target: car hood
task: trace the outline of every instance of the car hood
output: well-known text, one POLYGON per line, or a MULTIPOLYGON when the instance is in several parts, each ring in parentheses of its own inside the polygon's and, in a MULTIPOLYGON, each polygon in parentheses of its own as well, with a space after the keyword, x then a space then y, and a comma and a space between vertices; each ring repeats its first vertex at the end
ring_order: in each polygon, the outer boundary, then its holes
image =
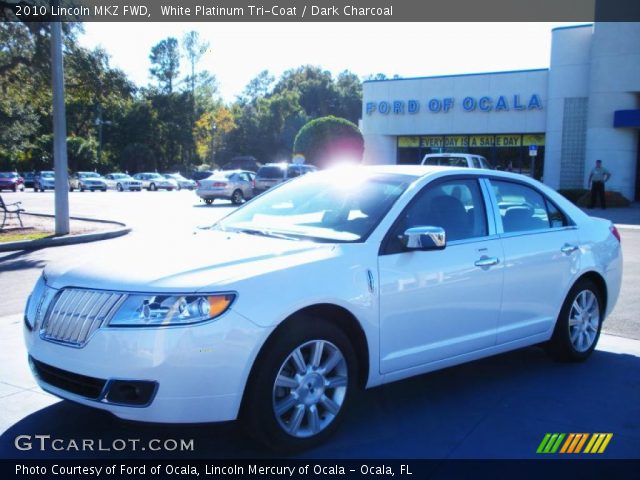
POLYGON ((288 268, 305 265, 335 257, 337 248, 332 244, 321 244, 245 234, 206 230, 201 230, 188 235, 175 235, 162 241, 148 237, 127 243, 125 251, 122 244, 99 251, 92 251, 89 257, 77 258, 72 262, 50 264, 45 270, 48 285, 54 288, 76 287, 138 292, 154 292, 177 291, 187 292, 233 290, 244 280, 265 275, 288 268))

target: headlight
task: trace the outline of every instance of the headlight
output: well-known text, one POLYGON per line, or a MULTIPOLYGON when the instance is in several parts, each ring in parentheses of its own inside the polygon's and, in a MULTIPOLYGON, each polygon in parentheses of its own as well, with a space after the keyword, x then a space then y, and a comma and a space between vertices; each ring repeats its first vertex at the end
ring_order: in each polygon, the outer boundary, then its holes
POLYGON ((35 285, 33 290, 28 299, 25 309, 25 320, 31 329, 35 326, 38 309, 45 293, 46 284, 44 274, 41 274, 35 285))
POLYGON ((235 298, 235 294, 199 295, 175 295, 160 294, 156 295, 129 295, 109 322, 109 326, 159 326, 182 325, 197 323, 216 318, 223 314, 229 307, 235 298))

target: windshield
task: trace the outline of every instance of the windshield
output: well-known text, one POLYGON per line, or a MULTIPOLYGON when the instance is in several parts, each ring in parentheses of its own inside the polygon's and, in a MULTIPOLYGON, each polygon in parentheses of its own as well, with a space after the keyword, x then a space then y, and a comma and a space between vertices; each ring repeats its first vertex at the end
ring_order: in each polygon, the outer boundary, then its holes
POLYGON ((113 174, 110 176, 114 179, 127 179, 132 178, 128 175, 124 174, 113 174))
POLYGON ((100 178, 100 175, 96 173, 90 172, 82 172, 78 173, 78 176, 82 178, 100 178))
POLYGON ((300 177, 256 198, 220 221, 213 227, 233 231, 240 231, 251 234, 329 242, 355 242, 365 240, 414 178, 396 174, 376 174, 357 169, 349 172, 334 171, 300 177))
POLYGON ((14 173, 4 173, 0 172, 0 178, 16 178, 18 175, 14 173))
POLYGON ((284 178, 285 170, 278 166, 269 166, 267 167, 261 167, 257 175, 259 178, 276 179, 280 179, 284 178))
POLYGON ((42 171, 40 175, 45 178, 54 177, 54 172, 50 171, 42 171))

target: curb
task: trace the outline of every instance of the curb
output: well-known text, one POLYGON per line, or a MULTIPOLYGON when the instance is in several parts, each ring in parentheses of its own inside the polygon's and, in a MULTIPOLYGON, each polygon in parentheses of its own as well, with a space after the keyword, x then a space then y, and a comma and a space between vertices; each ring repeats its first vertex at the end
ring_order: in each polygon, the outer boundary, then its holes
MULTIPOLYGON (((120 222, 82 217, 70 217, 70 220, 76 220, 115 225, 121 227, 111 230, 102 232, 46 238, 34 240, 28 240, 0 243, 0 252, 23 250, 33 250, 52 247, 71 245, 115 238, 125 235, 131 232, 131 228, 120 222)), ((55 215, 35 213, 25 213, 21 214, 41 217, 55 218, 55 215)))

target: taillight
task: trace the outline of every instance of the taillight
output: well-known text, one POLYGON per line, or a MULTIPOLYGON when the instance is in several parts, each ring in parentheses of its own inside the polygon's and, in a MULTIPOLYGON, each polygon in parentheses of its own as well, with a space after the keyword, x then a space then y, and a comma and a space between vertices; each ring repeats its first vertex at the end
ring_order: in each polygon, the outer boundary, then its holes
POLYGON ((617 229, 614 225, 610 225, 610 230, 614 237, 621 243, 621 237, 618 230, 617 229))
POLYGON ((196 187, 199 188, 201 187, 201 185, 200 181, 197 181, 196 183, 196 187))
POLYGON ((255 180, 256 179, 252 180, 252 188, 255 188, 256 184, 255 180))

